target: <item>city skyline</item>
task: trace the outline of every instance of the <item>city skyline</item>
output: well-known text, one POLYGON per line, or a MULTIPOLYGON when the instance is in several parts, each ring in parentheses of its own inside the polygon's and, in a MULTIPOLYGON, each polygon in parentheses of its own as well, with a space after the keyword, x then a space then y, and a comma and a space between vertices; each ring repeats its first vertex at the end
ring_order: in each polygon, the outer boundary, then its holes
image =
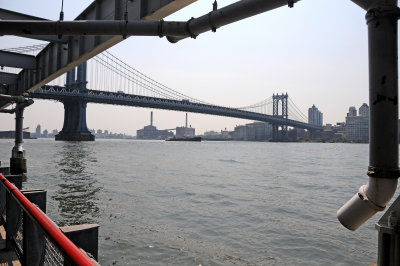
MULTIPOLYGON (((312 0, 297 2, 293 8, 283 7, 218 29, 216 33, 207 33, 194 40, 188 39, 173 45, 165 39, 150 37, 132 37, 111 48, 110 52, 161 83, 190 96, 212 103, 234 107, 252 104, 269 97, 274 93, 287 92, 303 113, 307 115, 307 109, 314 104, 324 113, 324 123, 335 123, 343 120, 348 107, 357 103, 368 102, 367 28, 365 24, 365 12, 350 1, 325 1, 312 0), (336 10, 344 18, 339 21, 330 10, 336 10)), ((122 132, 132 135, 140 128, 147 124, 149 109, 92 104, 88 104, 87 124, 89 128, 107 128, 115 132, 122 132)), ((61 129, 64 117, 62 104, 49 101, 36 100, 35 104, 27 108, 25 115, 25 125, 33 127, 39 122, 43 127, 61 129)), ((60 6, 58 1, 47 1, 41 0, 39 5, 28 1, 16 2, 0 1, 0 7, 41 17, 58 20, 60 6), (47 5, 46 10, 38 9, 43 5, 47 5)), ((190 113, 190 123, 200 132, 224 128, 233 129, 236 125, 249 123, 253 121, 190 113)), ((199 1, 165 19, 167 20, 186 20, 193 16, 197 17, 211 11, 212 2, 199 1)), ((184 112, 165 111, 157 110, 159 123, 158 128, 170 128, 178 124, 184 124, 184 112)), ((0 49, 39 43, 38 41, 9 37, 1 37, 0 49)), ((74 19, 91 1, 81 1, 81 5, 73 6, 67 2, 64 7, 65 19, 74 19)), ((0 130, 13 129, 14 117, 8 115, 1 115, 0 130)), ((234 1, 219 2, 220 8, 234 1)))

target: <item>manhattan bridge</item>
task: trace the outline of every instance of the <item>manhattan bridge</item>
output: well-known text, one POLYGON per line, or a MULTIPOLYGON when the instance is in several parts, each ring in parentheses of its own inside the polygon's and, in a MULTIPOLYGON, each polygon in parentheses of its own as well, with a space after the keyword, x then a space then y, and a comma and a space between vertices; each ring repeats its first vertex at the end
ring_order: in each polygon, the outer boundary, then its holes
MULTIPOLYGON (((320 126, 308 124, 305 116, 287 94, 277 94, 252 105, 235 108, 221 106, 205 102, 188 96, 166 86, 124 62, 107 51, 101 53, 36 90, 29 93, 27 97, 39 99, 55 100, 63 103, 65 108, 64 125, 60 134, 56 136, 56 140, 94 140, 86 125, 86 103, 95 103, 142 107, 190 112, 246 119, 271 123, 273 127, 273 140, 286 140, 288 131, 288 126, 310 130, 321 130, 320 126)), ((15 53, 34 56, 44 48, 45 44, 13 48, 2 50, 7 53, 15 53)), ((6 67, 5 71, 13 71, 6 67)))

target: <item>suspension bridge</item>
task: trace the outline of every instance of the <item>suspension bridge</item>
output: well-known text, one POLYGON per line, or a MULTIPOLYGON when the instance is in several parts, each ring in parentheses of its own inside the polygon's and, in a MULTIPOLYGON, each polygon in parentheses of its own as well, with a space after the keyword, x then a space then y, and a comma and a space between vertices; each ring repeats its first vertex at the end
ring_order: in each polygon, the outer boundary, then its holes
MULTIPOLYGON (((94 140, 86 125, 86 103, 108 104, 181 111, 246 119, 271 123, 273 127, 273 139, 278 140, 284 139, 287 132, 287 127, 303 128, 309 130, 321 130, 320 126, 307 123, 307 118, 294 103, 287 94, 274 95, 253 105, 235 108, 222 106, 205 102, 183 94, 162 84, 134 68, 109 52, 105 51, 49 83, 33 92, 29 93, 29 97, 38 99, 55 100, 63 103, 65 107, 64 125, 62 130, 56 139, 65 140, 94 140)), ((31 54, 44 49, 40 44, 34 46, 8 49, 5 51, 31 54)))

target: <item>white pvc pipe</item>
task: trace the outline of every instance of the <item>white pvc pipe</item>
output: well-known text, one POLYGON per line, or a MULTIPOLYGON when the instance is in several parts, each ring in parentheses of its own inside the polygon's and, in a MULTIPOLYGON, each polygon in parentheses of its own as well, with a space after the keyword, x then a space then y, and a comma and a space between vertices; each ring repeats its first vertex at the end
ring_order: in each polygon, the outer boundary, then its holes
POLYGON ((351 230, 355 230, 376 213, 385 209, 386 205, 393 196, 396 190, 398 179, 393 179, 379 178, 369 177, 369 183, 360 187, 359 191, 345 204, 337 211, 337 216, 342 225, 351 230))

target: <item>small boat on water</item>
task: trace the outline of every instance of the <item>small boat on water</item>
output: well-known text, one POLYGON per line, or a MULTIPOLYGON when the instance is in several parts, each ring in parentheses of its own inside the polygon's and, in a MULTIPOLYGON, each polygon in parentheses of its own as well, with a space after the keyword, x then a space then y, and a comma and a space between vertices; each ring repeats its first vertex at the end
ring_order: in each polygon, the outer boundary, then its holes
POLYGON ((166 141, 196 141, 201 142, 201 137, 187 137, 179 138, 174 137, 170 138, 164 140, 166 141))

